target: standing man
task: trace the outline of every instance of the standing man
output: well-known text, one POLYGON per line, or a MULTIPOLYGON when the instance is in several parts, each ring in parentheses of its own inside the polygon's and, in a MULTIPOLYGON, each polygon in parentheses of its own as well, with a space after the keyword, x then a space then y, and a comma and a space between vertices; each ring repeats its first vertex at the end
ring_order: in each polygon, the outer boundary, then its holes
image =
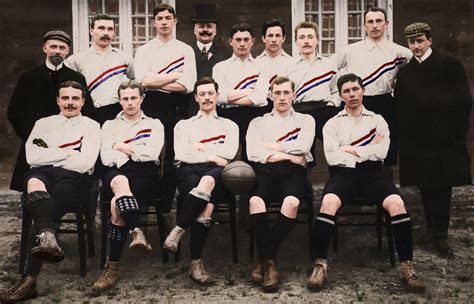
MULTIPOLYGON (((191 45, 195 54, 196 67, 197 73, 197 79, 201 79, 203 77, 208 77, 212 76, 212 70, 215 64, 230 57, 230 53, 224 46, 219 46, 217 42, 214 41, 217 33, 217 23, 219 20, 216 15, 216 5, 205 3, 203 4, 197 4, 195 8, 196 10, 196 18, 192 19, 194 26, 194 34, 196 38, 196 43, 191 45)), ((192 100, 189 105, 191 115, 195 115, 199 109, 197 104, 194 100, 194 94, 189 94, 192 100)))
MULTIPOLYGON (((58 111, 56 98, 59 84, 67 80, 74 80, 86 87, 86 81, 83 75, 72 70, 64 65, 63 61, 69 53, 71 40, 68 34, 59 30, 48 31, 44 36, 43 52, 46 56, 45 63, 31 70, 21 74, 13 93, 10 103, 7 110, 7 116, 15 131, 22 141, 16 163, 11 182, 10 189, 18 191, 24 191, 24 174, 29 169, 25 155, 25 144, 36 121, 41 118, 56 114, 58 111)), ((87 116, 92 116, 93 108, 92 101, 87 93, 85 100, 85 104, 82 112, 87 116)))
POLYGON ((192 279, 198 283, 207 284, 213 281, 210 276, 204 268, 201 256, 211 223, 211 217, 214 206, 222 197, 224 193, 221 176, 223 168, 235 157, 238 149, 239 136, 237 124, 228 119, 222 118, 217 115, 216 108, 218 97, 218 85, 211 77, 204 77, 197 81, 194 87, 195 99, 199 106, 199 113, 189 119, 180 121, 175 128, 175 158, 179 166, 177 172, 179 193, 184 199, 177 222, 177 226, 170 232, 162 248, 176 253, 179 241, 184 237, 185 229, 190 228, 191 232, 190 242, 191 260, 189 274, 192 279))
POLYGON ((312 22, 305 21, 298 24, 295 29, 295 40, 299 50, 299 56, 294 65, 289 68, 287 77, 294 81, 296 85, 294 109, 298 112, 309 114, 316 120, 316 137, 322 140, 322 130, 325 123, 337 113, 337 107, 341 104, 337 96, 336 79, 337 69, 332 59, 324 57, 317 52, 317 48, 319 40, 319 30, 318 25, 312 22))
POLYGON ((42 267, 42 261, 59 262, 64 258, 64 253, 58 244, 55 235, 56 222, 64 215, 71 210, 89 202, 89 190, 91 182, 91 176, 100 148, 100 127, 98 123, 80 114, 85 102, 86 88, 76 81, 65 81, 59 85, 57 93, 57 104, 61 113, 40 119, 35 124, 26 142, 26 158, 31 168, 25 175, 26 201, 28 210, 33 221, 29 236, 28 245, 29 253, 26 268, 22 278, 17 284, 8 291, 0 292, 0 303, 17 302, 26 300, 37 296, 36 283, 42 267))
POLYGON ((279 277, 276 265, 276 258, 279 246, 295 225, 299 205, 306 190, 307 163, 313 160, 310 151, 315 135, 315 121, 310 115, 295 112, 292 107, 295 96, 295 86, 294 82, 285 77, 277 77, 271 84, 273 111, 255 119, 250 123, 246 137, 247 143, 247 152, 256 174, 256 186, 250 198, 250 220, 256 243, 259 260, 251 275, 252 280, 256 283, 261 285, 265 292, 273 291, 278 288, 279 277), (266 204, 277 198, 283 198, 280 214, 272 228, 268 222, 266 210, 266 204))
POLYGON ((395 91, 395 97, 398 109, 399 120, 400 140, 400 183, 405 186, 419 186, 427 223, 427 230, 420 240, 426 242, 432 241, 438 253, 444 257, 453 257, 454 255, 447 241, 451 200, 452 187, 471 184, 470 164, 471 160, 466 145, 472 99, 469 86, 462 63, 458 60, 432 49, 431 27, 425 23, 415 23, 407 26, 404 31, 410 49, 414 56, 407 65, 400 70, 395 91))
MULTIPOLYGON (((261 37, 262 41, 265 45, 265 49, 256 59, 256 61, 262 71, 266 74, 269 79, 269 86, 276 77, 286 75, 290 66, 293 64, 293 60, 291 56, 286 53, 283 48, 283 44, 286 39, 286 33, 285 24, 281 21, 277 19, 271 19, 262 24, 262 35, 261 37)), ((271 98, 271 92, 269 92, 269 101, 269 105, 271 98)), ((268 106, 272 109, 272 105, 268 106)))
POLYGON ((109 227, 110 255, 102 274, 92 286, 93 292, 102 292, 114 287, 118 279, 118 268, 123 246, 129 233, 133 239, 129 247, 131 253, 150 253, 152 249, 139 226, 139 208, 148 204, 156 195, 156 191, 159 186, 160 175, 159 164, 159 158, 164 142, 164 128, 159 120, 147 117, 141 110, 141 105, 143 101, 143 91, 139 83, 132 79, 121 84, 118 88, 118 94, 122 110, 114 120, 109 120, 102 126, 101 160, 106 169, 102 179, 104 187, 105 198, 110 200, 111 223, 109 227))
POLYGON ((173 135, 173 130, 177 122, 188 115, 186 93, 192 92, 196 77, 196 67, 194 53, 191 47, 175 38, 173 32, 177 20, 174 8, 168 4, 162 3, 153 9, 154 26, 157 32, 157 37, 137 49, 134 61, 135 78, 146 90, 142 108, 146 115, 152 118, 158 118, 164 126, 165 132, 165 144, 164 171, 162 185, 163 212, 169 214, 176 190, 176 180, 174 164, 173 135))
POLYGON ((313 232, 316 255, 313 272, 308 279, 307 286, 311 289, 322 289, 327 279, 327 252, 333 233, 336 217, 336 213, 343 204, 351 204, 353 197, 366 197, 369 201, 382 206, 390 215, 395 243, 401 266, 402 281, 411 289, 418 291, 424 290, 425 286, 419 276, 414 272, 411 221, 398 190, 389 177, 382 173, 382 163, 387 154, 389 143, 389 132, 387 124, 382 116, 368 110, 362 105, 364 90, 362 79, 354 74, 348 74, 339 78, 337 84, 341 97, 345 104, 345 108, 334 117, 328 121, 323 130, 324 134, 324 151, 329 167, 330 177, 324 188, 320 211, 316 218, 313 232))
POLYGON ((364 26, 367 34, 367 38, 363 40, 344 47, 335 54, 335 60, 337 67, 343 74, 352 73, 358 75, 362 78, 365 89, 365 93, 363 102, 365 107, 369 110, 381 115, 388 124, 390 132, 390 147, 387 156, 384 161, 384 165, 388 171, 397 164, 398 144, 398 131, 396 126, 395 107, 394 101, 391 94, 394 86, 397 74, 401 66, 407 63, 412 55, 410 50, 387 40, 385 33, 386 27, 389 23, 385 9, 375 7, 371 7, 364 12, 364 26))
POLYGON ((92 44, 90 48, 71 56, 65 60, 65 64, 74 70, 83 74, 87 80, 88 88, 94 103, 95 110, 95 119, 102 125, 107 120, 114 119, 122 109, 119 103, 119 99, 117 95, 117 89, 121 83, 129 79, 133 78, 132 67, 132 57, 119 49, 112 47, 111 44, 115 37, 115 26, 113 18, 107 15, 99 14, 92 18, 89 31, 92 40, 92 44))

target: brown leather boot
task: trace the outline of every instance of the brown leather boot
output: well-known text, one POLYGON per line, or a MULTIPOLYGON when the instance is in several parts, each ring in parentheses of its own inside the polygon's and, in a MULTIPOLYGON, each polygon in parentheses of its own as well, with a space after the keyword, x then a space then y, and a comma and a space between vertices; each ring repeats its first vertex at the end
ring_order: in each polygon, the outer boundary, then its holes
POLYGON ((185 233, 185 230, 178 226, 175 226, 166 239, 164 243, 162 248, 171 252, 174 253, 177 251, 178 245, 180 241, 183 237, 185 233))
POLYGON ((414 266, 412 261, 402 261, 401 264, 402 281, 407 287, 413 291, 423 292, 426 288, 420 276, 416 274, 414 270, 414 266))
POLYGON ((326 259, 316 259, 313 270, 310 276, 307 281, 307 287, 312 290, 320 290, 324 285, 327 279, 327 268, 328 268, 326 259))
POLYGON ((279 275, 277 269, 275 260, 266 260, 263 264, 263 277, 262 288, 264 292, 270 292, 275 291, 278 287, 279 275))
POLYGON ((29 299, 37 297, 36 284, 37 280, 37 276, 24 276, 17 284, 7 291, 0 292, 0 303, 11 303, 20 301, 24 301, 29 299))
POLYGON ((204 268, 203 264, 202 259, 197 259, 199 260, 192 260, 190 264, 189 275, 195 282, 202 284, 210 284, 214 283, 209 274, 204 268))
POLYGON ((151 245, 147 241, 143 232, 140 228, 136 228, 131 232, 133 239, 131 243, 130 242, 129 249, 130 253, 136 254, 151 253, 152 249, 151 245))
POLYGON ((54 231, 48 230, 44 230, 41 234, 37 235, 39 245, 32 248, 30 252, 32 256, 45 261, 52 262, 59 262, 64 259, 64 252, 59 246, 54 235, 54 231))
POLYGON ((256 284, 261 285, 263 282, 263 266, 261 261, 258 261, 255 265, 253 270, 251 274, 251 280, 256 284))
POLYGON ((113 287, 114 287, 118 280, 118 268, 119 262, 113 262, 107 261, 103 272, 96 282, 92 285, 92 291, 96 293, 99 293, 107 290, 113 287))

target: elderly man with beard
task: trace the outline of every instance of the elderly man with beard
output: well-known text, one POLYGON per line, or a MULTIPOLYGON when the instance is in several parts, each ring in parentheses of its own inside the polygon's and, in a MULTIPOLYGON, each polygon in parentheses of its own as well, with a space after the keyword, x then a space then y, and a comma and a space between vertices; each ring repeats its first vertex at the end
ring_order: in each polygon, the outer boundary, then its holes
POLYGON ((95 119, 102 125, 107 120, 114 119, 122 109, 119 103, 119 98, 117 94, 117 89, 121 83, 133 78, 132 63, 132 57, 128 54, 119 49, 112 47, 111 44, 115 37, 115 26, 113 18, 107 15, 100 14, 92 18, 89 31, 92 39, 92 44, 90 48, 71 56, 65 60, 65 64, 74 70, 83 74, 87 81, 89 90, 96 110, 95 115, 95 119))
MULTIPOLYGON (((42 49, 46 56, 45 63, 31 70, 22 73, 19 78, 11 99, 7 112, 7 116, 16 133, 22 141, 13 174, 10 187, 13 190, 24 191, 24 174, 29 169, 25 155, 25 144, 35 123, 38 119, 52 115, 57 114, 58 110, 56 100, 56 95, 59 84, 67 80, 74 80, 86 87, 86 81, 83 75, 70 69, 62 63, 68 54, 70 49, 71 37, 63 31, 57 30, 48 31, 44 36, 44 43, 42 49)), ((93 110, 92 101, 87 93, 85 97, 85 103, 82 113, 87 116, 91 116, 93 110)))

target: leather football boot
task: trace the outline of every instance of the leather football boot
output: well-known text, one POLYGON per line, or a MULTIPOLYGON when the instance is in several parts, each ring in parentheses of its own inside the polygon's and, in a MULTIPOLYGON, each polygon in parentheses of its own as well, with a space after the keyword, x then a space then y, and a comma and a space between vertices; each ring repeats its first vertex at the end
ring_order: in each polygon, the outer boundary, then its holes
POLYGON ((414 266, 412 261, 403 261, 400 266, 401 268, 402 277, 402 281, 410 290, 415 291, 421 292, 425 290, 425 285, 421 279, 421 278, 414 270, 414 266))
POLYGON ((175 226, 166 239, 164 243, 162 248, 171 252, 174 253, 177 251, 178 245, 180 241, 183 237, 185 233, 185 230, 178 226, 175 226))
POLYGON ((204 268, 203 264, 202 259, 197 259, 199 260, 192 260, 190 264, 189 275, 195 282, 202 284, 210 284, 214 283, 209 274, 204 268))
POLYGON ((144 234, 142 230, 140 228, 136 228, 131 232, 133 239, 129 246, 129 251, 134 254, 138 254, 149 253, 153 250, 151 246, 146 239, 144 234))
POLYGON ((266 260, 263 264, 263 277, 262 288, 264 292, 270 292, 275 291, 278 287, 279 279, 279 275, 277 269, 275 260, 266 260))
POLYGON ((93 292, 98 293, 108 290, 115 286, 118 280, 118 268, 119 262, 113 262, 107 261, 107 262, 104 269, 102 274, 101 275, 97 280, 91 287, 93 292))
POLYGON ((263 266, 261 261, 258 261, 255 265, 253 270, 251 274, 251 280, 256 284, 261 285, 263 282, 263 266))
POLYGON ((36 284, 37 280, 37 276, 23 276, 21 280, 15 285, 7 291, 3 292, 0 292, 0 303, 12 303, 26 300, 37 297, 36 284))
POLYGON ((30 254, 34 257, 45 261, 52 262, 59 262, 64 259, 64 252, 59 246, 56 240, 54 233, 50 230, 44 230, 41 234, 37 235, 39 245, 32 248, 30 254))
POLYGON ((323 287, 327 280, 327 267, 328 269, 327 260, 325 259, 316 259, 313 270, 310 276, 307 281, 307 287, 312 290, 319 290, 323 287))

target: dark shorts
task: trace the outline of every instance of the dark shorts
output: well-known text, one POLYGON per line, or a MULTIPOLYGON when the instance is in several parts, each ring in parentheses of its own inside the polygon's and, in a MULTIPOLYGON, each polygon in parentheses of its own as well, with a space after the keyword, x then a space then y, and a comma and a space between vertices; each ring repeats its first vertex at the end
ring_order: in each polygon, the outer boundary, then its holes
POLYGON ((267 204, 275 200, 283 199, 288 196, 295 196, 301 201, 307 188, 307 178, 306 180, 307 169, 299 165, 294 164, 288 161, 282 161, 284 162, 268 163, 264 164, 258 163, 252 163, 252 166, 256 174, 256 184, 251 196, 257 196, 263 199, 267 204))
POLYGON ((45 185, 48 193, 50 194, 54 201, 54 216, 55 220, 59 220, 64 215, 71 210, 89 202, 91 182, 91 176, 87 174, 83 174, 58 167, 48 166, 43 166, 41 167, 33 168, 25 173, 25 189, 28 182, 31 178, 36 178, 42 181, 45 185))
POLYGON ((323 195, 331 193, 337 195, 341 200, 342 204, 351 204, 353 198, 366 198, 368 201, 378 205, 382 204, 386 197, 393 194, 399 194, 399 191, 390 179, 381 172, 381 162, 375 162, 367 161, 362 163, 357 164, 356 168, 335 167, 333 166, 329 167, 330 177, 323 190, 323 195))
POLYGON ((209 176, 213 177, 215 181, 215 185, 214 189, 211 194, 211 198, 210 203, 216 204, 224 197, 225 193, 223 186, 221 177, 223 168, 214 164, 203 163, 195 164, 187 164, 183 163, 177 170, 177 186, 180 194, 183 198, 194 188, 198 185, 200 181, 203 176, 209 176))
POLYGON ((110 184, 113 178, 120 175, 125 176, 128 180, 131 191, 136 198, 140 206, 144 206, 153 199, 157 197, 160 184, 160 167, 153 162, 135 162, 130 160, 120 168, 114 167, 107 167, 104 176, 102 177, 103 187, 104 185, 103 199, 109 200, 113 197, 113 193, 110 184))

